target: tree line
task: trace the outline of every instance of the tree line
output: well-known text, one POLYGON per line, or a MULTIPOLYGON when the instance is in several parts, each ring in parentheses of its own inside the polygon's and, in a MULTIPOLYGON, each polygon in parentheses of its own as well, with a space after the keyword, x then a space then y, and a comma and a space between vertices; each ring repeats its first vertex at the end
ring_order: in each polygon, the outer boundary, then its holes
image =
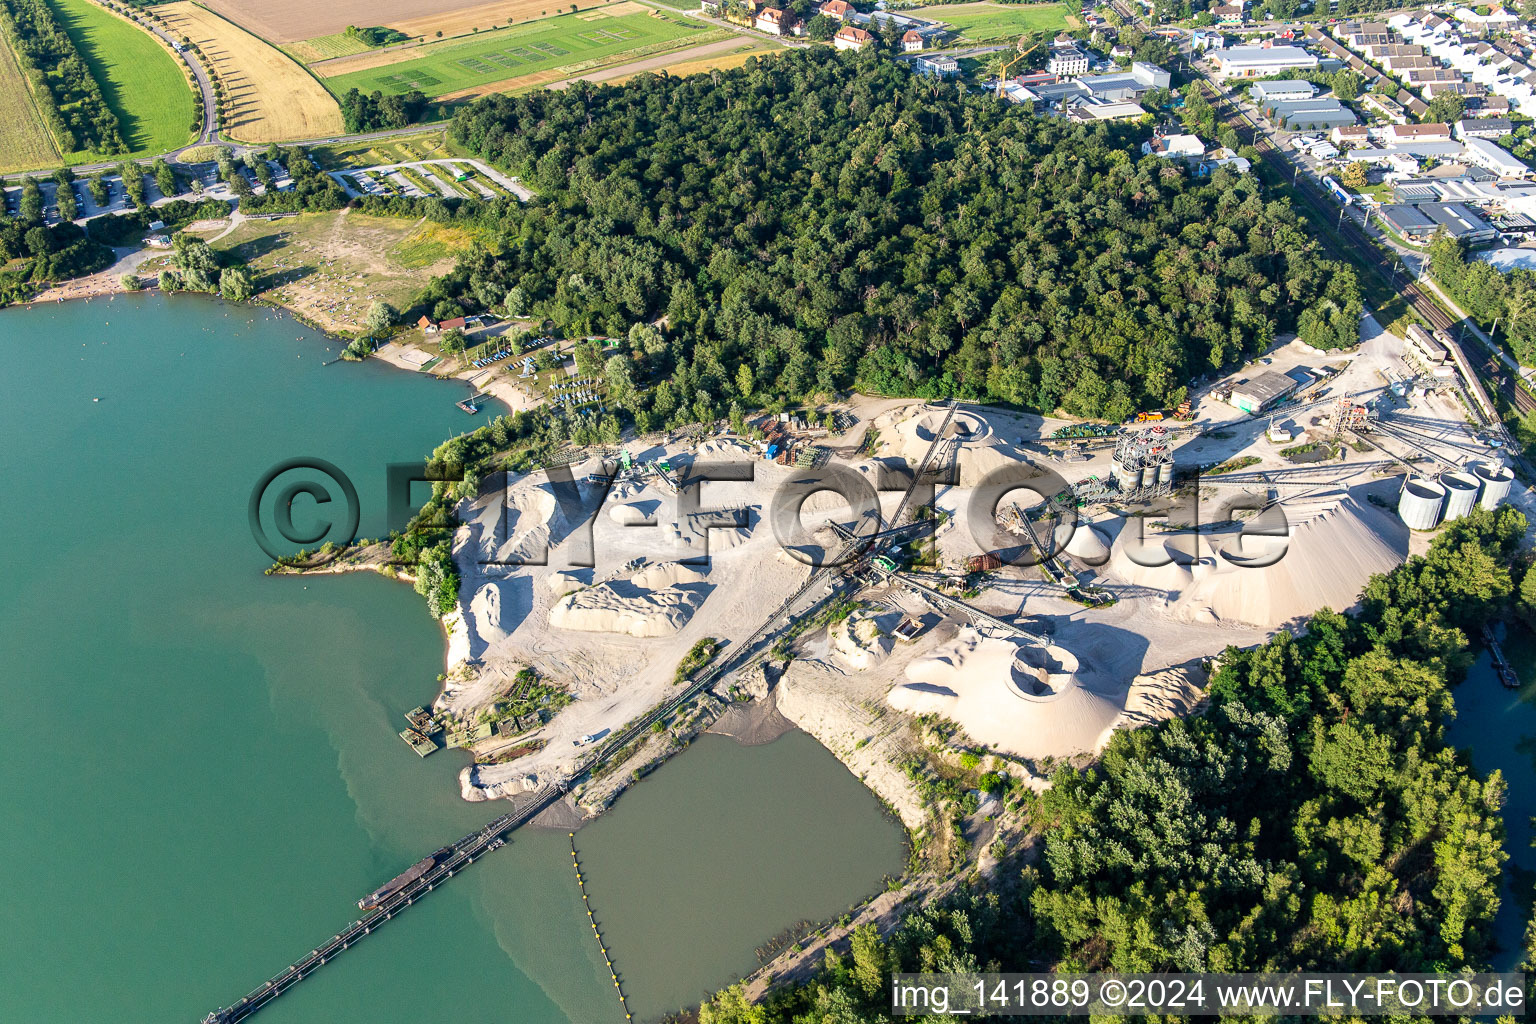
POLYGON ((870 392, 1002 402, 1085 417, 1124 418, 1140 408, 1179 404, 1189 379, 1259 351, 1319 303, 1351 308, 1360 299, 1352 270, 1327 260, 1284 200, 1264 197, 1256 179, 1224 169, 1203 180, 1156 158, 1138 158, 1139 137, 1130 129, 1039 118, 913 75, 884 57, 811 48, 706 76, 637 78, 622 89, 581 83, 570 90, 484 98, 455 115, 454 141, 522 178, 541 194, 531 205, 494 204, 499 240, 470 253, 423 294, 423 306, 438 316, 496 305, 516 289, 530 310, 569 334, 625 335, 633 324, 659 322, 663 334, 653 350, 635 353, 636 396, 629 411, 643 429, 719 415, 730 402, 761 403, 856 387, 870 392))
POLYGON ((231 161, 226 178, 237 193, 241 212, 248 214, 288 212, 320 212, 339 209, 347 204, 347 194, 332 178, 317 167, 307 149, 301 146, 283 148, 273 144, 265 151, 265 160, 250 161, 251 153, 246 156, 258 178, 265 186, 265 194, 255 195, 248 182, 231 161), (276 190, 275 179, 269 180, 271 173, 265 161, 276 162, 287 171, 293 183, 292 189, 281 192, 276 190))
POLYGON ((1452 299, 1477 321, 1487 326, 1497 319, 1504 338, 1521 365, 1536 364, 1536 272, 1520 267, 1504 273, 1485 261, 1467 259, 1464 245, 1441 229, 1433 238, 1429 250, 1431 274, 1452 299))
POLYGON ((1207 713, 1116 734, 1095 765, 1082 773, 1062 768, 1029 812, 1044 855, 987 887, 961 887, 955 899, 911 912, 888 938, 867 926, 809 982, 781 987, 757 1006, 736 986, 703 1005, 699 1024, 871 1024, 887 1020, 893 972, 1027 971, 1450 971, 1487 965, 1499 895, 1506 782, 1497 772, 1480 779, 1444 736, 1454 709, 1451 690, 1474 660, 1467 640, 1485 620, 1510 608, 1528 573, 1517 553, 1527 520, 1508 505, 1451 523, 1424 554, 1370 580, 1353 615, 1320 610, 1304 626, 1248 651, 1227 650, 1211 680, 1207 713))
POLYGON ((118 116, 110 109, 93 74, 45 0, 0 0, 0 27, 13 46, 23 70, 30 81, 41 112, 62 153, 86 150, 107 154, 127 152, 118 116))

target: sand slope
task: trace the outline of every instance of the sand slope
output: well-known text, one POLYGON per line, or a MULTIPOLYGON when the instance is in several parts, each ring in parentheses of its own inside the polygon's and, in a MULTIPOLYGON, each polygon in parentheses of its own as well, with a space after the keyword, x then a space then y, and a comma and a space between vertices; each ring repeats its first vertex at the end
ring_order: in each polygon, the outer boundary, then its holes
POLYGON ((618 633, 638 637, 666 636, 677 632, 689 621, 713 588, 701 572, 678 563, 666 563, 642 568, 631 575, 603 581, 592 587, 563 597, 549 611, 549 625, 559 628, 596 632, 618 633))

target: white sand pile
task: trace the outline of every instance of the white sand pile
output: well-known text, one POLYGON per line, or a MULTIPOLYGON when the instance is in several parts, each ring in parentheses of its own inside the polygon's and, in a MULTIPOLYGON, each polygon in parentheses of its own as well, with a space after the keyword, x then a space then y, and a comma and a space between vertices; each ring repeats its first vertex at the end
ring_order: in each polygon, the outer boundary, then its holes
POLYGON ((894 686, 886 697, 892 706, 912 714, 935 713, 955 721, 972 739, 995 749, 1024 757, 1064 756, 1101 749, 1120 715, 1120 706, 1085 688, 1075 677, 1076 658, 1060 648, 1027 650, 1024 642, 980 635, 973 627, 963 627, 953 641, 936 649, 927 657, 914 660, 906 669, 907 682, 894 686))
POLYGON ((831 632, 832 651, 839 661, 852 670, 861 671, 871 668, 885 659, 894 646, 893 637, 883 628, 876 613, 866 609, 860 609, 838 623, 831 632))
POLYGON ((1126 702, 1122 724, 1152 724, 1175 717, 1185 716, 1195 709, 1204 698, 1205 675, 1198 669, 1170 668, 1158 672, 1137 676, 1132 683, 1126 702))
POLYGON ((615 503, 609 505, 609 516, 612 521, 622 526, 634 526, 651 521, 654 515, 654 502, 615 503))
POLYGON ((583 631, 619 633, 639 637, 656 637, 674 634, 684 626, 703 603, 712 588, 705 580, 704 574, 692 568, 673 562, 646 566, 629 576, 605 581, 587 589, 560 599, 549 609, 550 626, 583 631))
MULTIPOLYGON (((481 584, 470 601, 468 618, 476 635, 487 644, 495 643, 507 637, 515 623, 509 623, 504 620, 502 584, 494 581, 488 581, 481 584)), ((504 610, 510 612, 510 606, 504 610)))
POLYGON ((1369 576, 1391 570, 1406 558, 1406 535, 1401 548, 1395 548, 1389 535, 1362 517, 1370 512, 1349 499, 1329 514, 1297 527, 1288 541, 1268 538, 1247 539, 1242 550, 1257 555, 1274 552, 1282 542, 1285 552, 1273 566, 1243 567, 1238 559, 1222 558, 1189 592, 1185 601, 1193 609, 1205 605, 1217 618, 1275 628, 1326 607, 1341 611, 1353 607, 1369 576))
POLYGON ((1077 562, 1090 566, 1103 566, 1110 560, 1111 554, 1109 541, 1105 534, 1086 522, 1080 522, 1065 545, 1065 554, 1077 562))

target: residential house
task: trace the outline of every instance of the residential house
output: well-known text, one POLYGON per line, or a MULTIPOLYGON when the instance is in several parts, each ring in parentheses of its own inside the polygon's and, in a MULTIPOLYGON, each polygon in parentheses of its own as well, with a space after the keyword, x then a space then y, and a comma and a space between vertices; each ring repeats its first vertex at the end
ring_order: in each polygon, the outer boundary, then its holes
POLYGON ((758 13, 754 21, 754 26, 757 30, 774 35, 784 35, 788 34, 789 25, 794 22, 794 15, 782 9, 769 7, 758 13))
POLYGON ((1368 126, 1355 124, 1335 126, 1330 133, 1330 138, 1334 145, 1342 149, 1355 149, 1362 148, 1368 145, 1370 141, 1370 130, 1368 126))
POLYGON ((1361 97, 1362 106, 1374 110, 1393 123, 1400 124, 1406 123, 1407 118, 1402 107, 1395 101, 1387 97, 1371 93, 1361 97))
POLYGON ((907 30, 901 38, 901 48, 904 53, 921 52, 924 48, 924 40, 921 34, 914 30, 907 30))
POLYGON ((1212 5, 1209 9, 1210 14, 1221 24, 1240 24, 1245 20, 1246 0, 1238 0, 1238 2, 1212 5))
POLYGON ((1441 68, 1412 70, 1405 72, 1406 79, 1410 85, 1422 86, 1433 83, 1442 83, 1459 82, 1463 80, 1461 72, 1453 69, 1441 68))
POLYGON ((1142 143, 1141 152, 1145 155, 1174 159, 1197 160, 1205 155, 1206 146, 1195 134, 1171 133, 1169 134, 1158 134, 1148 141, 1142 143))
POLYGON ((855 8, 845 0, 827 0, 818 9, 818 13, 842 21, 848 21, 855 12, 855 8))
POLYGON ((958 75, 960 70, 958 62, 955 58, 945 55, 935 55, 931 56, 920 57, 913 61, 913 66, 916 73, 937 78, 950 78, 958 75))
POLYGON ((833 36, 834 47, 839 50, 859 50, 871 44, 874 38, 868 31, 851 25, 843 25, 833 36))
POLYGON ((1397 144, 1409 142, 1448 142, 1452 140, 1452 131, 1450 126, 1446 124, 1428 123, 1430 124, 1392 125, 1385 130, 1384 139, 1390 144, 1397 144))
POLYGON ((1439 63, 1435 58, 1425 55, 1414 55, 1412 56, 1390 56, 1381 58, 1382 65, 1391 73, 1400 77, 1410 72, 1419 71, 1429 71, 1439 67, 1439 63))
POLYGON ((1455 134, 1458 139, 1465 140, 1470 138, 1489 139, 1497 139, 1513 132, 1513 122, 1507 118, 1483 118, 1479 119, 1462 119, 1455 125, 1455 134))
POLYGON ((1426 55, 1424 47, 1417 45, 1396 43, 1366 47, 1363 51, 1367 59, 1384 64, 1391 58, 1400 58, 1420 56, 1426 55))
POLYGON ((1052 43, 1048 67, 1050 73, 1063 77, 1074 77, 1087 74, 1091 65, 1090 55, 1076 40, 1066 39, 1059 39, 1052 43))

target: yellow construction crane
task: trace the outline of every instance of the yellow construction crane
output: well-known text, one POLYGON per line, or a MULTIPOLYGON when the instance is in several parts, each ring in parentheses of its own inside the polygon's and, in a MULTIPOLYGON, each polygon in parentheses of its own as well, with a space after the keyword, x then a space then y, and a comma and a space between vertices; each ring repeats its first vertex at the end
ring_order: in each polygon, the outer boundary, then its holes
POLYGON ((1027 56, 1041 44, 1037 41, 1027 49, 1019 52, 1016 57, 1004 64, 999 74, 997 93, 998 98, 1002 97, 1009 69, 1027 56))

